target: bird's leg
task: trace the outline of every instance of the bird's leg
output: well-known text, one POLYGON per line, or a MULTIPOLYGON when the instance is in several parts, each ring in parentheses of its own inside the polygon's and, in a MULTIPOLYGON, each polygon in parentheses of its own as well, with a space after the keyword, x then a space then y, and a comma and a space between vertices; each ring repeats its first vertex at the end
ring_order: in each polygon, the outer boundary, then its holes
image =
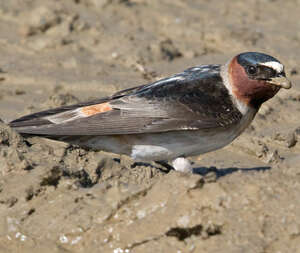
POLYGON ((171 171, 172 170, 174 170, 174 166, 173 168, 167 161, 155 161, 156 163, 162 166, 167 170, 163 172, 166 172, 167 173, 171 171))
POLYGON ((175 159, 172 162, 172 164, 175 170, 178 171, 188 173, 194 172, 193 171, 192 165, 189 160, 183 157, 179 157, 175 159))

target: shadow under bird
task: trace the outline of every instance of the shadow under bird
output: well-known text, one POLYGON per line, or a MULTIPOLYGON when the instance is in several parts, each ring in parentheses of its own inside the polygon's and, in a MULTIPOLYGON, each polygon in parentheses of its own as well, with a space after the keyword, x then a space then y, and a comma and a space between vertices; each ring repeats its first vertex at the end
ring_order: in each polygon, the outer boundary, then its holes
POLYGON ((206 153, 221 148, 230 143, 243 132, 253 119, 263 103, 274 96, 281 88, 290 89, 292 84, 286 77, 283 65, 273 57, 262 53, 252 52, 246 52, 235 56, 223 65, 205 65, 193 67, 173 76, 148 84, 120 91, 111 96, 91 101, 44 111, 24 116, 9 123, 10 126, 23 135, 35 135, 71 143, 87 148, 128 155, 138 161, 172 161, 173 168, 180 171, 189 171, 191 167, 190 163, 184 157, 206 153))

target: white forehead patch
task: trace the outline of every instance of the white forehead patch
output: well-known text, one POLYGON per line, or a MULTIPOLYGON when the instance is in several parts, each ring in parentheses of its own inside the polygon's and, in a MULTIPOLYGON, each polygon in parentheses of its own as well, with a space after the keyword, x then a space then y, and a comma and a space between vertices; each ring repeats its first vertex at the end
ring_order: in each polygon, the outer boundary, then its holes
POLYGON ((277 73, 281 73, 283 71, 284 67, 281 63, 273 61, 269 61, 271 62, 260 63, 260 65, 266 66, 275 70, 277 73))

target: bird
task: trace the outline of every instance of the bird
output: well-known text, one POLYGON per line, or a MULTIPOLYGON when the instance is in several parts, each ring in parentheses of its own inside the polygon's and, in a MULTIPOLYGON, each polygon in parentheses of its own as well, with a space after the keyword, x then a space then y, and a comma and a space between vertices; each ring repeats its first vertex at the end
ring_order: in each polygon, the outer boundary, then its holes
POLYGON ((281 88, 288 89, 292 86, 291 82, 287 79, 284 66, 279 60, 267 54, 256 52, 244 52, 233 57, 222 65, 218 64, 202 65, 188 68, 182 72, 154 82, 119 91, 110 96, 90 101, 43 111, 24 116, 10 122, 10 126, 22 135, 27 136, 39 136, 66 142, 89 149, 127 155, 137 161, 152 162, 171 162, 175 170, 184 172, 191 171, 191 164, 186 157, 199 155, 219 149, 229 144, 243 132, 251 123, 262 104, 273 97, 281 88))

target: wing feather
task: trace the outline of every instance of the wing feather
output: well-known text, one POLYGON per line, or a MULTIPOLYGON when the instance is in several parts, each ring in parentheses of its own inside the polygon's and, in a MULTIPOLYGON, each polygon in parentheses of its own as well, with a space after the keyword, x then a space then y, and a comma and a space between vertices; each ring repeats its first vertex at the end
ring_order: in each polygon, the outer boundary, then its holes
POLYGON ((242 115, 233 104, 227 90, 223 84, 219 72, 219 65, 215 65, 188 69, 181 74, 176 75, 168 79, 164 79, 154 83, 133 88, 121 91, 109 97, 85 103, 58 108, 29 115, 16 120, 9 124, 21 133, 38 135, 55 136, 113 135, 128 134, 150 133, 183 130, 192 130, 228 127, 241 119, 242 115), (103 110, 92 115, 85 115, 81 113, 83 108, 89 106, 98 105, 102 103, 108 104, 111 110, 103 110))

